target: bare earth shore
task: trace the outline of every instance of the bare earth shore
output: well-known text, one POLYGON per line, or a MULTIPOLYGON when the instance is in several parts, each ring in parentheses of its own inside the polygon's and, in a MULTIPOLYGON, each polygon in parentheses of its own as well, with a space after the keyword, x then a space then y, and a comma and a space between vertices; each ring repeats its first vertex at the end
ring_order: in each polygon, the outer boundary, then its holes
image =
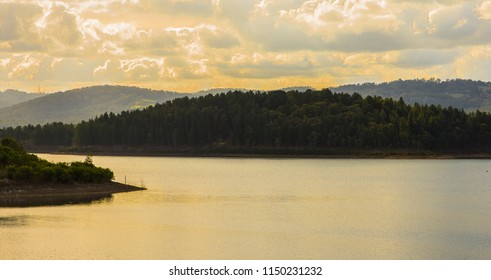
POLYGON ((89 203, 94 201, 111 199, 113 194, 118 193, 144 190, 145 189, 115 182, 80 184, 50 184, 46 183, 42 184, 32 183, 8 182, 2 182, 0 185, 0 207, 25 207, 40 206, 57 205, 74 204, 89 203))

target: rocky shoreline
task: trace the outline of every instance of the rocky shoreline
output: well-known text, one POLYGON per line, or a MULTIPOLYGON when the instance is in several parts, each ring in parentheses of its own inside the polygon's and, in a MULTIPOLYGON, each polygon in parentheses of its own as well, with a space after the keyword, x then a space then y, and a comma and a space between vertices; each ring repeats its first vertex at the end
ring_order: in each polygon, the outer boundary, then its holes
POLYGON ((23 207, 46 206, 90 203, 95 201, 111 199, 113 194, 119 193, 145 190, 143 188, 127 185, 115 182, 95 183, 72 184, 24 183, 9 181, 4 181, 0 183, 0 207, 23 207))

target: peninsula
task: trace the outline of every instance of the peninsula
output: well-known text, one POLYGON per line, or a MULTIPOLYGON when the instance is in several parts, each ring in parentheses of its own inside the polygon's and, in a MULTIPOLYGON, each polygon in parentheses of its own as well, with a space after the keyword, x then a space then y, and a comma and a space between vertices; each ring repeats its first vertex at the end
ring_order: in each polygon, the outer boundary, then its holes
POLYGON ((39 158, 35 155, 27 153, 19 143, 10 138, 3 138, 0 143, 0 207, 24 207, 84 203, 111 198, 112 194, 142 190, 144 189, 111 181, 114 177, 113 172, 106 168, 96 167, 89 156, 84 162, 60 163, 53 163, 39 158))

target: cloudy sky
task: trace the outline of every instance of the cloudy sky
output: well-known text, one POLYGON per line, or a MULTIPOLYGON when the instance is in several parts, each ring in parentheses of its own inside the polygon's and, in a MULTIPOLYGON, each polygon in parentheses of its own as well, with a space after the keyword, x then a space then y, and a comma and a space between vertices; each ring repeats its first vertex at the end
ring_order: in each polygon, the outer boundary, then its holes
POLYGON ((92 0, 36 1, 30 0, 10 1, 0 0, 0 90, 11 88, 32 91, 39 90, 49 92, 90 85, 107 84, 131 85, 184 92, 211 88, 230 87, 269 89, 300 85, 322 88, 348 83, 389 81, 395 79, 432 78, 462 78, 491 80, 491 1, 371 0, 199 0, 92 0))

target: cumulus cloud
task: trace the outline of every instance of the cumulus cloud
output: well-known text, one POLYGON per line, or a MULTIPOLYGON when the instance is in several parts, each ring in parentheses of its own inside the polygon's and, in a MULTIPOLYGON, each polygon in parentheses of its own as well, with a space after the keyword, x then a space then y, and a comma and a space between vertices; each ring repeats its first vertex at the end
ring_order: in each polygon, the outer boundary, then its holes
POLYGON ((33 29, 36 16, 40 16, 41 8, 37 6, 28 5, 16 3, 0 3, 0 40, 4 41, 7 40, 15 40, 20 39, 25 34, 34 33, 35 31, 31 29, 33 29))
POLYGON ((172 14, 181 16, 185 15, 192 16, 211 16, 214 12, 217 2, 208 0, 196 0, 192 1, 186 0, 139 0, 137 5, 146 11, 158 11, 167 14, 172 14))
POLYGON ((12 50, 20 49, 18 50, 40 49, 39 35, 35 24, 38 17, 42 15, 42 7, 20 3, 0 3, 0 42, 8 43, 10 47, 7 49, 12 50))
POLYGON ((109 59, 105 61, 103 65, 98 66, 93 70, 93 74, 97 79, 106 80, 113 80, 111 79, 117 80, 121 79, 123 77, 121 69, 121 62, 119 61, 114 61, 109 59))
POLYGON ((477 9, 480 19, 491 20, 491 1, 486 1, 482 3, 481 4, 477 9))
POLYGON ((9 66, 10 70, 8 74, 8 78, 14 80, 33 80, 39 72, 39 67, 42 60, 38 58, 30 55, 17 55, 8 61, 7 66, 9 66))
POLYGON ((151 29, 149 30, 141 30, 137 31, 133 37, 129 39, 122 42, 121 47, 128 53, 135 55, 144 51, 152 56, 157 55, 166 56, 174 54, 178 51, 178 42, 176 36, 165 31, 160 29, 151 29))
MULTIPOLYGON (((300 50, 330 50, 354 52, 359 51, 369 51, 376 52, 409 48, 424 48, 433 47, 441 49, 446 48, 457 40, 458 44, 479 44, 491 41, 490 34, 491 30, 486 23, 481 21, 478 15, 480 13, 482 18, 486 17, 487 3, 483 3, 476 14, 476 0, 458 4, 450 1, 448 5, 436 5, 427 1, 404 1, 402 4, 394 1, 377 0, 355 1, 349 0, 327 1, 323 0, 291 1, 289 5, 280 6, 278 3, 283 1, 269 1, 265 0, 253 7, 246 6, 229 20, 234 23, 244 36, 262 46, 267 50, 283 51, 300 50)), ((227 3, 226 7, 233 4, 227 3)))
POLYGON ((330 29, 338 28, 351 33, 360 33, 368 31, 372 31, 389 32, 397 30, 399 26, 402 22, 397 17, 398 9, 384 0, 351 1, 305 1, 299 8, 283 12, 298 21, 304 22, 316 31, 325 32, 328 34, 332 32, 330 29))
POLYGON ((208 86, 272 87, 276 85, 286 86, 296 83, 325 87, 332 83, 349 82, 420 76, 482 78, 490 75, 491 17, 491 0, 443 1, 403 0, 267 0, 247 1, 225 0, 107 0, 103 1, 83 0, 26 0, 20 1, 0 0, 0 80, 4 86, 13 84, 35 87, 42 83, 57 85, 113 82, 126 84, 168 86, 178 89, 208 86))
POLYGON ((428 19, 428 37, 437 43, 444 44, 454 44, 458 45, 469 44, 469 45, 476 44, 489 43, 491 40, 491 30, 486 22, 480 20, 476 13, 475 6, 470 3, 467 4, 447 7, 440 7, 429 12, 428 19))
POLYGON ((80 43, 81 37, 77 22, 77 15, 67 9, 66 5, 58 3, 48 3, 45 7, 42 17, 37 20, 35 24, 38 28, 38 31, 45 41, 50 41, 57 46, 64 47, 69 47, 74 46, 80 43))
POLYGON ((445 65, 449 64, 453 62, 456 56, 457 56, 461 53, 456 50, 445 50, 423 49, 417 49, 415 50, 405 50, 401 51, 389 52, 383 55, 380 60, 381 63, 392 65, 402 68, 422 68, 429 67, 437 65, 445 65))
POLYGON ((205 29, 200 33, 200 37, 203 41, 206 46, 213 48, 221 48, 225 49, 230 48, 239 44, 239 40, 231 33, 227 32, 228 31, 217 29, 205 29))
POLYGON ((253 52, 255 53, 237 53, 232 55, 228 63, 220 64, 218 68, 224 74, 231 77, 239 78, 264 79, 275 78, 289 76, 316 76, 320 74, 319 71, 321 69, 316 60, 315 56, 311 54, 304 54, 264 53, 253 52))
POLYGON ((105 81, 121 81, 125 80, 138 81, 151 81, 169 79, 175 78, 175 74, 173 68, 166 67, 164 58, 155 58, 141 57, 143 58, 116 60, 106 60, 103 65, 99 65, 92 71, 95 78, 105 81))

